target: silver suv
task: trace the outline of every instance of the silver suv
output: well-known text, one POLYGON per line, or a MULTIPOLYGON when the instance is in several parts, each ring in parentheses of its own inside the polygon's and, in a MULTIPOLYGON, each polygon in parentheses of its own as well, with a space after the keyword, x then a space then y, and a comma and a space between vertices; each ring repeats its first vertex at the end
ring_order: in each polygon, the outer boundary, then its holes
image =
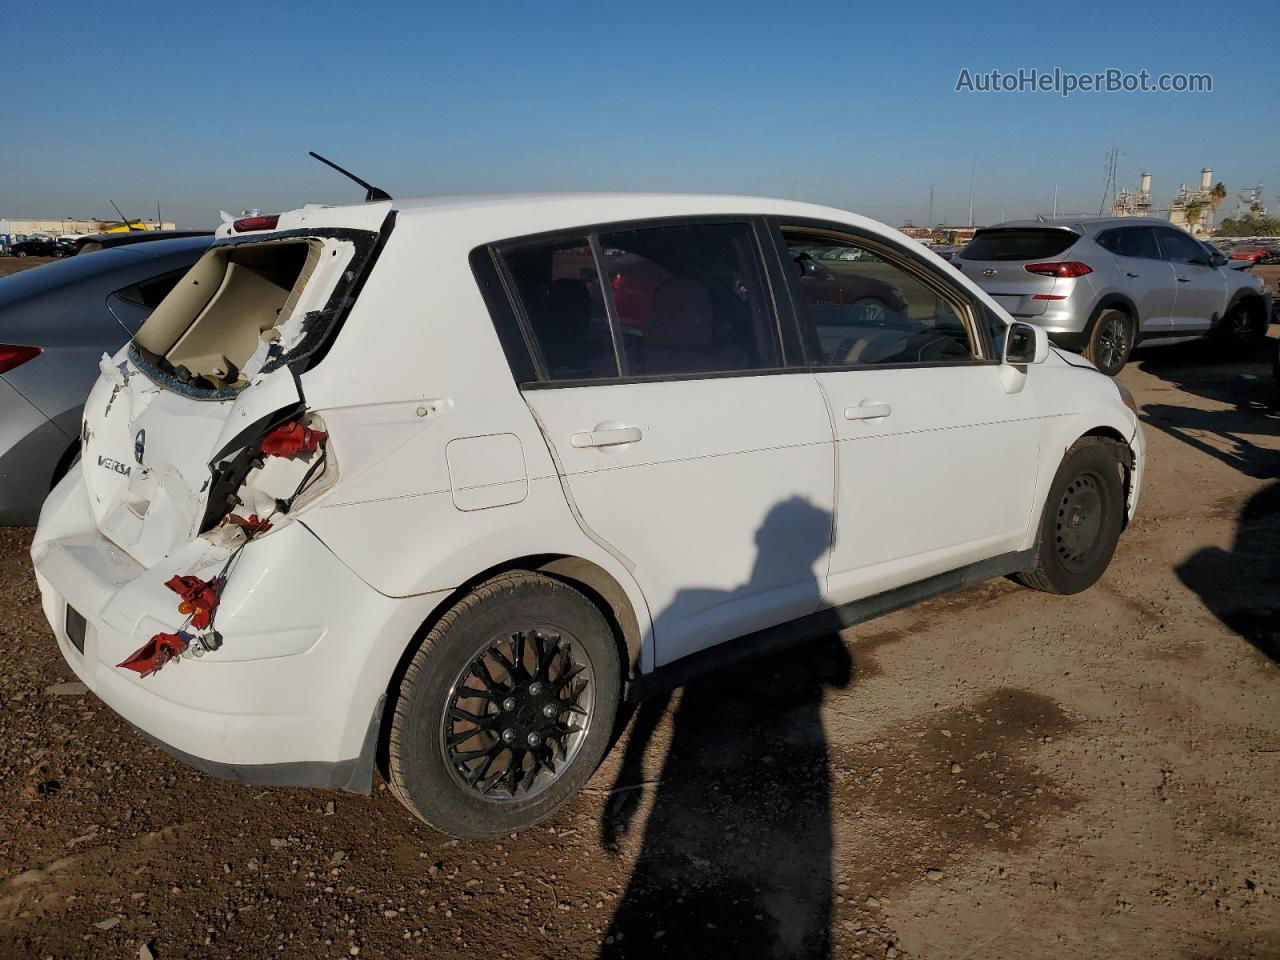
POLYGON ((1260 279, 1244 271, 1228 268, 1227 259, 1168 222, 1133 218, 1082 218, 1067 220, 1012 221, 981 229, 951 262, 995 298, 1014 318, 1043 327, 1057 345, 1084 353, 1103 372, 1113 376, 1123 368, 1133 347, 1141 341, 1217 336, 1229 345, 1250 345, 1265 334, 1271 307, 1269 293, 1260 279))

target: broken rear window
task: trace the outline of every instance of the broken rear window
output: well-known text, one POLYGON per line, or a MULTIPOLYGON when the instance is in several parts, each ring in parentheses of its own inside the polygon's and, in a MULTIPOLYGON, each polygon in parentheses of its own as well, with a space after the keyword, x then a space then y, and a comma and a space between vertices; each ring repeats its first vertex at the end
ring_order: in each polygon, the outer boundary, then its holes
POLYGON ((170 291, 135 335, 131 356, 157 382, 193 396, 216 398, 233 395, 257 375, 310 356, 322 346, 349 303, 358 278, 368 265, 377 235, 365 231, 336 230, 276 235, 269 238, 215 244, 170 291))

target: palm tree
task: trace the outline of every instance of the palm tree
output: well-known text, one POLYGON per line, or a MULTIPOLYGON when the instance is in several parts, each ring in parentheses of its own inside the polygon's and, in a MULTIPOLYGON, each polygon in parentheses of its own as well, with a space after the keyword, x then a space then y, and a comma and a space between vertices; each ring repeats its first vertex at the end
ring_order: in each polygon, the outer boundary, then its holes
POLYGON ((1227 190, 1223 182, 1220 181, 1214 185, 1209 194, 1209 204, 1211 211, 1211 226, 1216 225, 1216 215, 1221 205, 1227 197, 1227 190))
POLYGON ((1196 227, 1204 211, 1205 203, 1201 201, 1192 201, 1185 206, 1184 212, 1187 225, 1189 230, 1194 233, 1196 227))

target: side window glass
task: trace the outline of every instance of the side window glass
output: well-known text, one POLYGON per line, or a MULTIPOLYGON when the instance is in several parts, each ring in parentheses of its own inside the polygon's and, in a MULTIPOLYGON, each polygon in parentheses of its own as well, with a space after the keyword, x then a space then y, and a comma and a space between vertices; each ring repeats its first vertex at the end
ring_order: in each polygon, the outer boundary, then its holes
POLYGON ((814 239, 810 234, 784 233, 795 283, 800 294, 802 331, 817 364, 839 366, 928 362, 965 362, 979 356, 969 332, 956 307, 912 274, 852 240, 814 239))
POLYGON ((1152 229, 1148 227, 1136 227, 1111 230, 1099 236, 1098 243, 1117 255, 1134 258, 1153 259, 1161 259, 1160 252, 1152 229))
POLYGON ((547 378, 551 380, 581 380, 618 377, 618 368, 600 283, 588 239, 581 237, 534 243, 507 249, 502 255, 529 323, 547 378))
POLYGON ((634 230, 600 235, 603 265, 623 347, 625 377, 727 372, 774 368, 781 365, 776 324, 752 227, 747 224, 699 224, 634 230))
POLYGON ((116 295, 131 304, 153 310, 185 275, 186 270, 179 270, 141 281, 117 291, 116 295))
POLYGON ((1160 240, 1163 247, 1166 259, 1172 262, 1185 264, 1202 263, 1208 259, 1204 250, 1190 236, 1171 229, 1160 230, 1160 240))

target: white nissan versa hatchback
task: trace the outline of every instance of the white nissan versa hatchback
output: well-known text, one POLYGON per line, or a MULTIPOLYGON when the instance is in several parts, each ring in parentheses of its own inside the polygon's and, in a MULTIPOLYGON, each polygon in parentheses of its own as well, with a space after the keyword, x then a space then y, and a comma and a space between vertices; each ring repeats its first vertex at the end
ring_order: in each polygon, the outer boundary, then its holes
POLYGON ((1039 590, 1074 594, 1100 578, 1139 496, 1145 442, 1127 391, 1080 359, 1051 350, 1042 329, 1015 323, 973 282, 898 232, 841 210, 778 200, 704 196, 569 195, 456 198, 318 206, 231 224, 116 356, 107 358, 85 407, 81 460, 47 498, 32 550, 45 611, 71 669, 107 704, 169 751, 200 769, 252 783, 371 789, 375 753, 385 749, 393 791, 420 818, 458 837, 492 836, 528 826, 564 805, 603 759, 621 702, 682 683, 696 672, 865 620, 941 592, 1008 574, 1039 590), (849 257, 816 258, 836 246, 849 257))

